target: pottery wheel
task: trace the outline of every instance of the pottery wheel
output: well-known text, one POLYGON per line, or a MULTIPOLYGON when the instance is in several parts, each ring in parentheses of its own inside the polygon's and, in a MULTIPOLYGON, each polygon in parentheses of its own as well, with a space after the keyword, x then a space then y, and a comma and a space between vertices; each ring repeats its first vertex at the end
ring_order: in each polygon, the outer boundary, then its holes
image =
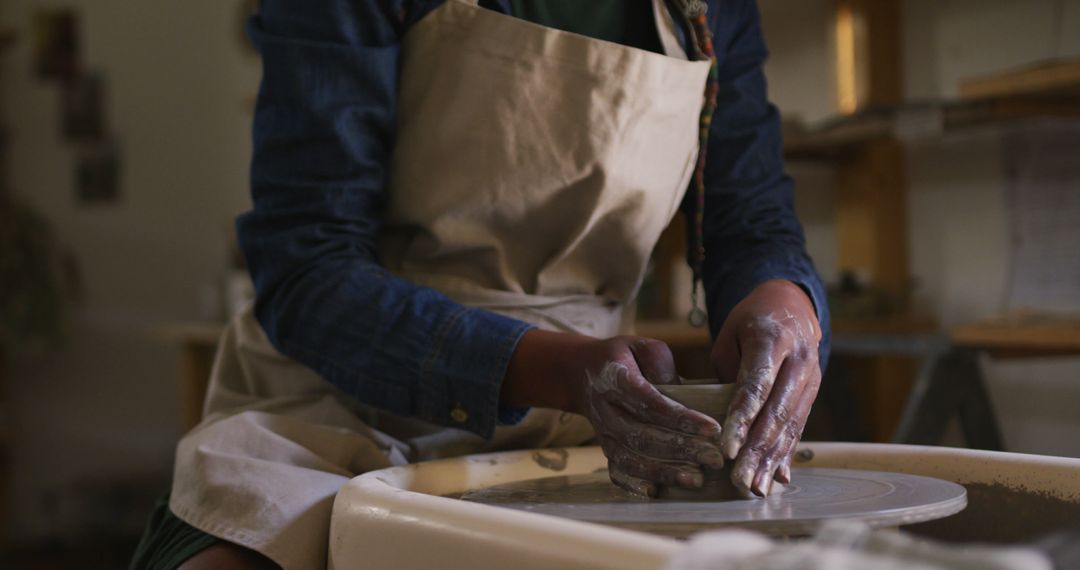
POLYGON ((606 472, 544 478, 517 482, 468 492, 461 499, 507 508, 675 536, 685 536, 706 529, 724 527, 742 527, 773 535, 810 535, 821 522, 830 519, 855 519, 876 527, 894 527, 946 517, 962 510, 967 504, 965 487, 945 480, 906 474, 857 470, 809 468, 792 470, 792 483, 781 493, 762 499, 688 501, 683 499, 648 499, 629 494, 611 483, 606 472))

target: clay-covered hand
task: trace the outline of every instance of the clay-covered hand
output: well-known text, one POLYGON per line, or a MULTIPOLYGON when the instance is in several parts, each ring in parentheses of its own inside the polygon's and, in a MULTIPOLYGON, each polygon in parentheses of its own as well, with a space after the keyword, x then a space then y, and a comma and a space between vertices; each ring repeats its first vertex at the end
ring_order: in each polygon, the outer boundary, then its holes
POLYGON ((660 341, 635 337, 618 337, 582 345, 576 356, 586 377, 580 397, 580 411, 592 423, 608 461, 612 481, 630 492, 655 497, 658 484, 691 488, 701 487, 704 477, 702 467, 719 469, 724 464, 720 448, 720 425, 712 418, 683 406, 666 397, 655 388, 655 384, 674 384, 679 382, 669 347, 660 341))
POLYGON ((789 281, 771 280, 760 285, 734 307, 718 333, 712 352, 712 360, 721 382, 732 382, 736 384, 728 414, 723 426, 722 449, 726 457, 736 460, 731 474, 735 486, 760 496, 768 496, 774 480, 785 484, 790 482, 790 463, 820 385, 821 375, 818 359, 818 346, 822 335, 813 304, 802 289, 789 281))
POLYGON ((587 336, 532 329, 523 335, 512 356, 500 393, 500 404, 512 407, 546 407, 578 413, 588 418, 609 461, 609 472, 614 483, 634 493, 655 497, 659 485, 673 485, 692 488, 703 485, 704 469, 720 469, 724 462, 720 446, 721 427, 715 419, 685 407, 661 394, 654 385, 679 383, 670 349, 660 341, 638 337, 625 336, 602 340, 587 336))

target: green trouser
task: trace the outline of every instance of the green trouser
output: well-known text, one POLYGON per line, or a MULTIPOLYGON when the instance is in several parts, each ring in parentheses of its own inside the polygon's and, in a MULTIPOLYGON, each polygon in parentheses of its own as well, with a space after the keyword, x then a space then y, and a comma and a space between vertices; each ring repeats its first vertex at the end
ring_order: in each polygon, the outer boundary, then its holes
POLYGON ((196 554, 220 542, 219 538, 212 536, 189 525, 174 515, 168 508, 168 495, 156 503, 145 530, 129 566, 129 570, 173 570, 196 554))

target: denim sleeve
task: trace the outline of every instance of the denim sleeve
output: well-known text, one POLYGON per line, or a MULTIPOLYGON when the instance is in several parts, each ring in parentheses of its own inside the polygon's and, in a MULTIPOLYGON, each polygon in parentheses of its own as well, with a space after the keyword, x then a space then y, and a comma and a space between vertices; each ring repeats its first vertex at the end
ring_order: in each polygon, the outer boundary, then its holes
POLYGON ((342 391, 360 401, 400 415, 465 429, 489 438, 498 420, 513 422, 522 415, 520 410, 499 410, 498 397, 510 356, 529 325, 485 311, 464 307, 437 292, 395 277, 377 264, 375 246, 385 194, 388 162, 393 143, 400 38, 412 3, 401 0, 263 0, 260 14, 249 22, 249 32, 263 58, 263 76, 254 119, 251 182, 253 208, 237 220, 238 237, 256 286, 256 316, 274 347, 311 368, 342 391))
POLYGON ((709 310, 711 332, 715 335, 734 306, 759 284, 770 279, 786 279, 800 286, 814 303, 823 334, 820 350, 820 362, 823 370, 827 362, 830 342, 829 311, 823 285, 806 251, 803 230, 794 212, 793 183, 784 170, 779 112, 768 100, 763 67, 767 54, 755 0, 710 1, 709 14, 717 58, 719 83, 718 104, 711 127, 706 159, 706 190, 703 240, 706 252, 703 270, 703 279, 709 310))

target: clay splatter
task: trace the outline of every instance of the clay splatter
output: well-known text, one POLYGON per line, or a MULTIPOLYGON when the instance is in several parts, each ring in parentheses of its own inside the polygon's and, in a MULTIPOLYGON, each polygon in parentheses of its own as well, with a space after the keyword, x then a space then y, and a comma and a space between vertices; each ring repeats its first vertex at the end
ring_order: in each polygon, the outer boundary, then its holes
POLYGON ((567 465, 568 453, 565 449, 545 449, 535 451, 532 455, 532 459, 541 467, 555 471, 561 471, 565 469, 567 465))

